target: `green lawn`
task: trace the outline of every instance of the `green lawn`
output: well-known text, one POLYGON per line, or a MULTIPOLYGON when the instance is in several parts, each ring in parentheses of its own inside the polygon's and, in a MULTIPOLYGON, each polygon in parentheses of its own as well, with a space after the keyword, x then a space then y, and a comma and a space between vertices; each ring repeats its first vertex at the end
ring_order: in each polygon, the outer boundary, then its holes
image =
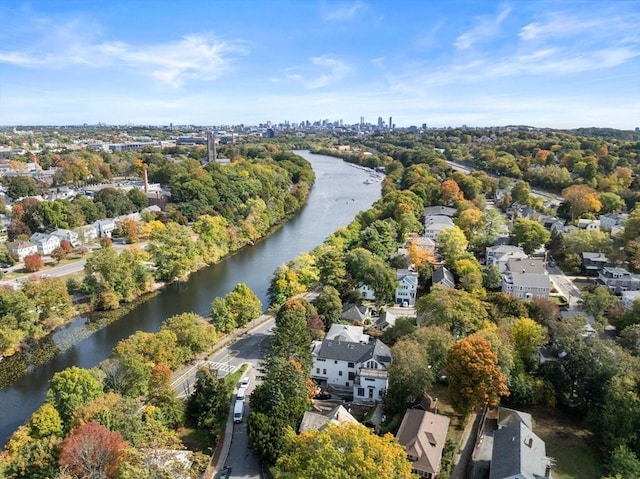
POLYGON ((600 479, 603 474, 601 457, 597 453, 591 433, 581 425, 580 421, 560 408, 533 407, 525 410, 533 415, 534 423, 534 432, 545 441, 547 455, 555 459, 555 464, 552 470, 552 478, 557 479, 600 479))

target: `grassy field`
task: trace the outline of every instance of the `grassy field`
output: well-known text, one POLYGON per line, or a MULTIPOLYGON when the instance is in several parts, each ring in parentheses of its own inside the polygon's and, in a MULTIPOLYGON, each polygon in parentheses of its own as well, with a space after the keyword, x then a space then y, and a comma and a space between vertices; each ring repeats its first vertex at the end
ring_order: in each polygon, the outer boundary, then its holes
POLYGON ((564 413, 563 409, 553 408, 534 407, 525 410, 533 415, 534 423, 534 432, 545 441, 547 455, 555 459, 555 463, 552 472, 553 479, 600 479, 603 473, 601 460, 593 444, 592 434, 580 424, 579 420, 564 413))

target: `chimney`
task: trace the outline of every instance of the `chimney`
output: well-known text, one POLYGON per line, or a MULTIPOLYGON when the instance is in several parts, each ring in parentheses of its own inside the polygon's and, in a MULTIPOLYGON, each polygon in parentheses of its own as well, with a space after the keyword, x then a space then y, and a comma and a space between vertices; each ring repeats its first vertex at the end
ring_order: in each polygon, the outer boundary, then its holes
POLYGON ((147 167, 148 166, 144 165, 143 170, 144 192, 147 193, 149 189, 148 182, 147 167))

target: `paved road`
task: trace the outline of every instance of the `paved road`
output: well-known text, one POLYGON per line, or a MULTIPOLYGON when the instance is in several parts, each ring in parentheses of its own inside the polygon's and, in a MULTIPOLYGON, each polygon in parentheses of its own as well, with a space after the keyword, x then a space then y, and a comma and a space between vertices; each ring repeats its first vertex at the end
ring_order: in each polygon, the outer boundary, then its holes
POLYGON ((258 381, 257 374, 272 337, 272 329, 275 323, 273 317, 264 315, 255 323, 260 325, 252 329, 236 341, 218 350, 212 354, 200 357, 187 368, 183 370, 174 377, 172 383, 173 388, 178 392, 179 397, 183 398, 190 394, 194 386, 196 373, 202 367, 209 367, 218 371, 218 376, 223 377, 239 368, 243 364, 250 364, 249 372, 250 380, 245 401, 245 410, 243 423, 238 424, 228 423, 228 427, 233 427, 227 432, 230 440, 228 453, 225 458, 225 450, 223 446, 223 455, 218 463, 220 467, 227 465, 232 467, 231 478, 256 479, 261 479, 261 464, 258 458, 249 450, 246 426, 246 419, 249 413, 249 396, 258 381))

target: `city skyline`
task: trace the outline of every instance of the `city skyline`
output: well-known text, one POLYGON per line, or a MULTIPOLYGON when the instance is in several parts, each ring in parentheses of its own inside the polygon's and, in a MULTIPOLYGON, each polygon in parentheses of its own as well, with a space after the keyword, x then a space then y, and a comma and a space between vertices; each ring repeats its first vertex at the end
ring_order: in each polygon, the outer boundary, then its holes
POLYGON ((113 124, 246 124, 298 122, 317 117, 352 124, 390 118, 397 127, 427 124, 434 127, 525 125, 556 128, 603 127, 630 129, 640 126, 640 33, 640 1, 513 2, 399 1, 312 2, 276 1, 267 2, 195 1, 183 3, 149 1, 94 3, 79 1, 55 2, 6 0, 0 7, 0 125, 113 124))

